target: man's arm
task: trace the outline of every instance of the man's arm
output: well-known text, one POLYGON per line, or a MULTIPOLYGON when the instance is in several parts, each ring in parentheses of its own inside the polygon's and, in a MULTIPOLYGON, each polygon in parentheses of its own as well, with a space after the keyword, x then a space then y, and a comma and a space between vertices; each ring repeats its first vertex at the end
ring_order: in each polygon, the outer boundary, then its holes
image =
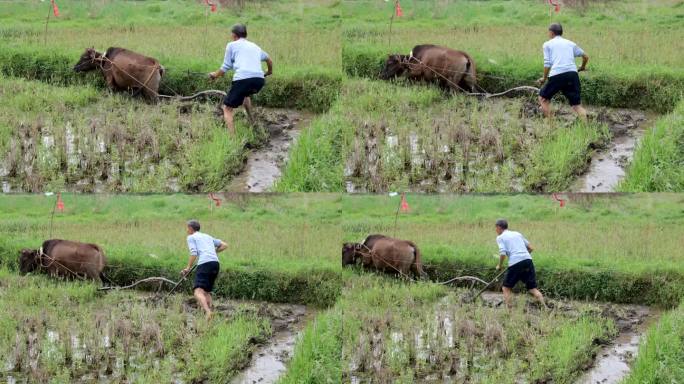
POLYGON ((228 245, 224 242, 220 240, 216 239, 214 241, 215 248, 217 253, 219 253, 227 249, 228 245))
POLYGON ((544 45, 543 48, 543 55, 544 61, 543 59, 544 66, 543 77, 539 79, 538 78, 537 84, 541 85, 547 81, 550 70, 552 66, 551 58, 550 49, 548 46, 544 45))
POLYGON ((581 57, 582 57, 582 63, 578 71, 582 71, 586 70, 586 66, 589 60, 589 57, 584 52, 581 57))
POLYGON ((504 254, 500 254, 499 261, 499 262, 496 268, 497 271, 502 269, 506 258, 507 256, 504 254))
POLYGON ((497 270, 501 269, 507 256, 507 252, 503 240, 497 238, 497 243, 499 250, 499 262, 496 268, 497 270))
POLYGON ((232 69, 231 48, 229 44, 226 49, 222 66, 216 71, 209 73, 210 79, 215 79, 223 76, 228 70, 232 69))
POLYGON ((182 270, 181 274, 184 275, 186 275, 190 270, 194 264, 197 259, 197 256, 193 255, 190 255, 187 266, 186 268, 182 270))
POLYGON ((272 75, 273 65, 273 63, 270 57, 266 59, 267 68, 267 72, 263 75, 265 76, 268 76, 272 75))
POLYGON ((534 250, 531 245, 527 239, 523 237, 524 243, 528 252, 531 254, 533 251, 534 250))

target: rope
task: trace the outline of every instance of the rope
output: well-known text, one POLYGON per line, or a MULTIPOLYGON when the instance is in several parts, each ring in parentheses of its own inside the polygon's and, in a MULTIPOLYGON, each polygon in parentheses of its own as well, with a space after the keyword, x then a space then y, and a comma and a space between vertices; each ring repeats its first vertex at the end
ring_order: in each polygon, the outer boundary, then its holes
POLYGON ((81 276, 67 267, 63 264, 43 252, 43 248, 41 247, 39 251, 39 264, 41 268, 41 269, 48 268, 54 264, 56 263, 59 266, 63 268, 77 278, 85 282, 85 278, 81 276), (48 259, 52 261, 46 266, 44 266, 42 261, 43 257, 47 258, 48 259))
POLYGON ((143 279, 139 280, 129 285, 123 286, 112 286, 97 288, 101 291, 114 290, 129 289, 146 282, 151 282, 155 281, 164 282, 174 285, 178 283, 163 277, 150 277, 143 279))

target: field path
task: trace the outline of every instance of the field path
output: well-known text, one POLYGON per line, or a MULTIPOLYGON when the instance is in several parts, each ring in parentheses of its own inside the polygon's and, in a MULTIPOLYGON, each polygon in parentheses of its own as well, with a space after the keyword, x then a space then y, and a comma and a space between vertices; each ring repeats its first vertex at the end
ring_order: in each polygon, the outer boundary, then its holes
POLYGON ((269 133, 268 143, 248 155, 243 172, 232 180, 226 190, 232 192, 267 192, 281 176, 281 171, 288 158, 288 153, 302 130, 310 124, 313 115, 298 111, 278 109, 264 109, 262 119, 266 129, 269 133))
POLYGON ((592 158, 587 172, 579 177, 572 188, 574 192, 588 193, 593 192, 613 192, 625 175, 625 168, 632 160, 636 146, 645 133, 647 127, 652 126, 656 117, 648 115, 641 111, 625 110, 617 110, 603 116, 599 115, 598 119, 609 125, 613 138, 607 148, 596 152, 592 158))

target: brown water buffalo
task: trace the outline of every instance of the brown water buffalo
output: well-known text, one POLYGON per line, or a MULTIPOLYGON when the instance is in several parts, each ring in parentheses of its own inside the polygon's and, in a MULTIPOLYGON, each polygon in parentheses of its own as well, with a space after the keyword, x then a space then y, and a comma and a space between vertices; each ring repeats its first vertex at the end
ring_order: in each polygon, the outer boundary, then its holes
POLYGON ((84 276, 97 282, 101 283, 104 277, 103 270, 106 264, 105 256, 103 250, 96 244, 83 243, 66 240, 54 239, 44 241, 42 246, 39 250, 29 249, 24 249, 20 252, 19 265, 21 273, 28 273, 36 270, 43 271, 53 276, 59 276, 71 278, 84 276))
POLYGON ((471 92, 476 92, 476 66, 474 61, 466 52, 455 50, 445 47, 425 44, 415 46, 409 55, 390 54, 379 77, 386 80, 405 75, 411 80, 418 81, 434 82, 447 89, 471 92))
POLYGON ((156 59, 139 54, 123 48, 109 47, 104 55, 91 48, 87 48, 73 68, 75 72, 85 72, 100 69, 110 89, 117 91, 135 90, 140 91, 149 99, 154 101, 158 100, 158 92, 161 79, 164 73, 164 68, 156 59))
POLYGON ((344 243, 342 250, 342 266, 355 265, 360 260, 364 268, 382 271, 387 273, 398 274, 403 276, 407 276, 412 272, 419 277, 427 276, 422 268, 421 254, 417 246, 411 241, 397 239, 381 235, 370 235, 365 239, 363 243, 344 243))

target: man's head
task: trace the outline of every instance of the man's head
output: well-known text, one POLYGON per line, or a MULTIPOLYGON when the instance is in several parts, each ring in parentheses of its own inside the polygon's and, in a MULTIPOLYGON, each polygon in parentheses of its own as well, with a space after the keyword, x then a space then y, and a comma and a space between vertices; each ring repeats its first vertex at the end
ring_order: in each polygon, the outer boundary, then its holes
POLYGON ((549 33, 549 37, 552 38, 558 36, 562 36, 563 32, 562 24, 558 23, 554 23, 550 25, 548 29, 549 33))
POLYGON ((196 232, 200 231, 200 223, 196 220, 192 219, 194 220, 189 220, 187 223, 187 232, 190 236, 191 235, 196 232))
POLYGON ((508 229, 508 224, 507 220, 503 219, 498 219, 495 224, 496 233, 499 235, 508 229))
POLYGON ((233 40, 237 40, 241 38, 246 38, 247 36, 247 29, 245 25, 243 24, 235 24, 231 29, 233 40))

